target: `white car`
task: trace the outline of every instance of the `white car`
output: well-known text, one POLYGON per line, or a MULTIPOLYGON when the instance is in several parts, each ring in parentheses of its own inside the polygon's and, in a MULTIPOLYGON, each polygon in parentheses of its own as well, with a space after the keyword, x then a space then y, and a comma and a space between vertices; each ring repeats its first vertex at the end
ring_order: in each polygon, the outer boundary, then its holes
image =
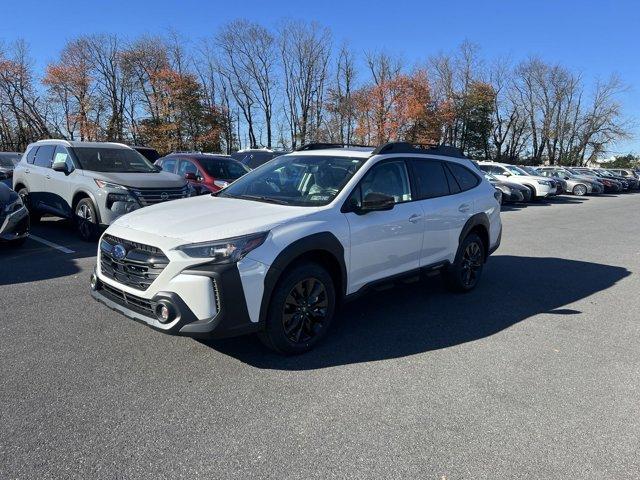
POLYGON ((532 191, 532 200, 539 198, 545 198, 557 194, 556 189, 552 182, 547 177, 531 175, 517 166, 503 163, 493 162, 478 162, 479 168, 484 171, 490 173, 495 176, 500 180, 514 182, 527 187, 532 191))
POLYGON ((99 244, 97 265, 90 284, 94 298, 120 313, 162 331, 184 335, 221 337, 256 332, 267 345, 281 353, 301 353, 313 347, 325 334, 340 303, 376 285, 423 272, 443 271, 450 286, 460 291, 471 291, 477 284, 487 257, 499 246, 502 228, 496 191, 471 162, 446 147, 419 149, 405 143, 390 143, 374 149, 307 145, 298 151, 276 158, 244 176, 216 194, 181 200, 136 211, 118 219, 106 230, 99 244))

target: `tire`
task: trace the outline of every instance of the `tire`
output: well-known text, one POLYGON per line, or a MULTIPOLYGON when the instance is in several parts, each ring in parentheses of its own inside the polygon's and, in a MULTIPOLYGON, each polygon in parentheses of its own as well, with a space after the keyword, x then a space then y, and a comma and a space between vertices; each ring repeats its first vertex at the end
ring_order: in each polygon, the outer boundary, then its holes
POLYGON ((31 203, 30 195, 26 187, 23 187, 17 192, 21 198, 29 213, 29 219, 31 223, 38 223, 41 219, 41 213, 37 212, 31 203))
POLYGON ((587 191, 587 187, 585 185, 579 184, 577 185, 575 185, 572 191, 574 195, 578 196, 582 196, 586 195, 587 191))
POLYGON ((312 349, 326 335, 334 316, 336 305, 336 297, 334 283, 328 272, 318 264, 311 262, 305 262, 296 265, 284 273, 273 291, 266 319, 265 329, 258 334, 261 341, 269 348, 281 354, 290 355, 302 354, 312 349))
POLYGON ((80 237, 83 241, 90 242, 96 240, 98 232, 98 225, 96 209, 92 201, 88 198, 82 198, 76 205, 74 212, 74 216, 77 230, 80 237))
POLYGON ((445 278, 447 285, 451 290, 464 293, 473 290, 477 285, 481 276, 485 259, 485 248, 483 240, 476 233, 471 233, 462 241, 459 247, 453 264, 449 266, 445 272, 445 278))
POLYGON ((24 237, 22 238, 17 240, 13 240, 9 242, 10 247, 13 248, 17 248, 21 246, 26 242, 27 238, 28 237, 24 237))

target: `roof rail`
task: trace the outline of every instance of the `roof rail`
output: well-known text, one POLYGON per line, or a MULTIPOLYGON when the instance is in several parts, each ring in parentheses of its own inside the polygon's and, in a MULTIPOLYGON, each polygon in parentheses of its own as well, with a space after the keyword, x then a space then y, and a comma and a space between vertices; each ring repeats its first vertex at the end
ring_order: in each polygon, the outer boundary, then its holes
POLYGON ((320 150, 323 149, 346 148, 352 147, 363 148, 375 148, 374 146, 368 145, 357 144, 329 143, 310 143, 301 146, 296 149, 296 151, 320 150))
POLYGON ((462 150, 456 147, 436 144, 414 144, 406 142, 390 142, 376 148, 372 153, 372 155, 396 153, 419 153, 454 157, 461 158, 466 158, 462 150))

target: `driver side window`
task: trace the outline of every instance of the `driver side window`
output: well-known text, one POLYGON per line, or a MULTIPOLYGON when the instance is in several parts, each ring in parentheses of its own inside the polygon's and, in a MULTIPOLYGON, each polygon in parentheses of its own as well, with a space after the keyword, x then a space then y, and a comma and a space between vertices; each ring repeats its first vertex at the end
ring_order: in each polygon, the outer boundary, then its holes
POLYGON ((380 194, 393 197, 395 204, 411 201, 412 197, 408 174, 405 162, 402 159, 397 161, 390 161, 375 165, 366 175, 361 183, 361 189, 362 199, 366 199, 368 195, 375 194, 380 194))

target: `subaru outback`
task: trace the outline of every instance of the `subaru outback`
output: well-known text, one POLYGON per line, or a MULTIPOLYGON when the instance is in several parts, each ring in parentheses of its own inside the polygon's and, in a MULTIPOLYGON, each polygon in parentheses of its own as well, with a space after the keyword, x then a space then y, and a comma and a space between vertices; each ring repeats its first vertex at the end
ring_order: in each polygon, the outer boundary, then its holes
POLYGON ((451 147, 416 148, 407 143, 389 143, 377 148, 327 147, 312 144, 290 154, 280 156, 250 172, 215 194, 197 197, 139 210, 114 221, 99 241, 97 265, 90 282, 92 297, 126 316, 164 332, 192 336, 222 337, 257 332, 265 344, 280 353, 291 354, 306 352, 325 336, 340 303, 372 288, 406 276, 442 272, 451 289, 466 292, 476 288, 488 256, 499 246, 502 230, 497 192, 472 163, 451 147))

